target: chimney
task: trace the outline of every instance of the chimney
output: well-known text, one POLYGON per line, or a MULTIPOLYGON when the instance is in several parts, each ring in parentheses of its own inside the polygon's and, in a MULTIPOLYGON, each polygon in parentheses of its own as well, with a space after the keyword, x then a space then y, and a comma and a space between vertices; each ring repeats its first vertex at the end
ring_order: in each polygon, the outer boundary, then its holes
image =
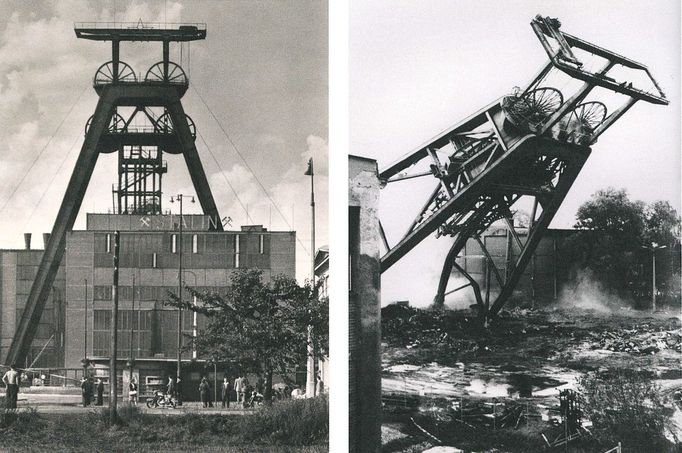
POLYGON ((30 250, 31 248, 31 238, 32 234, 30 233, 24 233, 25 244, 25 248, 26 250, 30 250))
POLYGON ((44 248, 47 249, 47 247, 50 237, 50 233, 43 233, 44 248))

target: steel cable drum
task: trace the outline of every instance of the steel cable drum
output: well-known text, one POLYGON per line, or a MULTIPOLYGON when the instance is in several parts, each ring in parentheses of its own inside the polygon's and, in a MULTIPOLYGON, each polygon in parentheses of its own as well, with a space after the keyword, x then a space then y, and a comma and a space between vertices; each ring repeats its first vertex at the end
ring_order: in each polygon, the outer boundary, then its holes
POLYGON ((532 90, 525 93, 520 96, 507 96, 502 101, 502 106, 507 120, 518 129, 533 132, 563 105, 563 96, 559 90, 549 87, 544 87, 532 90))

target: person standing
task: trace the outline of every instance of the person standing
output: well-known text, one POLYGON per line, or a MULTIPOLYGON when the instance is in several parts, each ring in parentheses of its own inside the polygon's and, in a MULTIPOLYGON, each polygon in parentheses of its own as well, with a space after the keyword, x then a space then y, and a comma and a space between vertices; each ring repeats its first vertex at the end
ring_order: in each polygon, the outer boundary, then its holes
POLYGON ((87 407, 89 405, 88 380, 85 376, 81 382, 82 403, 83 407, 87 407))
POLYGON ((16 369, 16 365, 11 363, 10 369, 3 376, 2 380, 6 387, 6 394, 7 404, 6 402, 7 409, 17 409, 17 402, 20 380, 21 379, 20 374, 16 369))
POLYGON ((136 382, 135 378, 131 378, 129 385, 129 393, 130 403, 136 405, 137 405, 138 401, 138 386, 136 382))
POLYGON ((98 406, 102 406, 103 404, 103 398, 104 386, 103 382, 101 378, 98 378, 96 387, 97 393, 96 405, 98 406))
POLYGON ((206 377, 203 377, 201 381, 199 386, 200 396, 201 401, 204 408, 207 408, 209 405, 210 394, 208 381, 207 381, 206 377))
POLYGON ((227 376, 225 376, 222 385, 222 391, 221 395, 222 399, 222 407, 225 408, 225 407, 229 408, 229 398, 231 390, 231 386, 227 376))
POLYGON ((167 385, 166 392, 168 397, 174 397, 176 389, 174 380, 172 376, 169 376, 169 379, 167 385))
POLYGON ((236 394, 236 403, 239 404, 240 400, 240 392, 241 384, 243 379, 240 374, 235 380, 234 383, 234 390, 236 394))

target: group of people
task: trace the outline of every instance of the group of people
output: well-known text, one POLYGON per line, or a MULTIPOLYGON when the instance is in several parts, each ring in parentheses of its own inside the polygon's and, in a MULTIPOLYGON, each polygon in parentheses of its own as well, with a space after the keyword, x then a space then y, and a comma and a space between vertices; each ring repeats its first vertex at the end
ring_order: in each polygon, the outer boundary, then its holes
POLYGON ((81 383, 81 387, 82 401, 83 407, 89 406, 92 402, 94 398, 96 390, 96 399, 95 406, 102 406, 103 402, 104 384, 101 378, 98 378, 96 384, 94 381, 92 375, 82 379, 81 383))
MULTIPOLYGON (((239 375, 232 384, 227 376, 224 377, 220 390, 222 408, 230 408, 230 401, 234 401, 243 408, 252 405, 257 401, 259 397, 262 399, 262 395, 264 382, 260 378, 257 384, 260 388, 254 389, 245 376, 239 375)), ((200 399, 203 407, 213 407, 211 396, 210 384, 207 378, 203 377, 199 385, 200 399)))

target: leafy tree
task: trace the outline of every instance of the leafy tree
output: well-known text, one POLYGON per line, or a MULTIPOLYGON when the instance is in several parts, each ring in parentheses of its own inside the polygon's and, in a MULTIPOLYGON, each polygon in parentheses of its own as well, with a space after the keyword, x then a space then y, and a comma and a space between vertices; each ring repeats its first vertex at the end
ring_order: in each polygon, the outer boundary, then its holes
POLYGON ((610 289, 620 293, 633 290, 644 283, 645 278, 641 273, 642 269, 648 269, 647 255, 642 251, 642 246, 648 246, 653 242, 666 245, 672 249, 679 243, 680 227, 680 219, 674 208, 666 201, 657 201, 647 205, 640 201, 631 201, 624 189, 607 188, 592 195, 591 199, 582 204, 577 211, 575 227, 582 230, 569 240, 569 246, 576 255, 572 259, 583 267, 590 269, 597 278, 610 289))
POLYGON ((188 290, 202 302, 195 306, 188 302, 181 303, 174 295, 168 304, 204 314, 208 317, 208 326, 197 334, 196 345, 202 356, 214 358, 219 361, 232 361, 238 363, 243 370, 265 375, 265 399, 269 401, 272 395, 272 378, 274 373, 285 375, 306 360, 308 335, 308 326, 312 327, 314 348, 322 354, 328 351, 328 303, 326 299, 318 300, 309 285, 299 286, 294 279, 282 275, 274 277, 270 284, 265 284, 262 279, 262 271, 255 269, 238 269, 233 272, 230 283, 225 294, 218 294, 214 292, 198 292, 189 287, 188 290))
POLYGON ((679 242, 680 238, 680 218, 675 209, 666 201, 656 201, 647 206, 645 213, 645 236, 644 238, 646 243, 655 243, 662 245, 673 246, 679 242))
POLYGON ((574 252, 579 254, 579 262, 585 267, 591 269, 598 278, 611 289, 623 292, 636 277, 639 250, 645 231, 644 213, 645 207, 642 202, 634 202, 629 199, 626 191, 609 188, 595 193, 592 198, 580 206, 576 214, 576 228, 583 230, 570 240, 574 252))

